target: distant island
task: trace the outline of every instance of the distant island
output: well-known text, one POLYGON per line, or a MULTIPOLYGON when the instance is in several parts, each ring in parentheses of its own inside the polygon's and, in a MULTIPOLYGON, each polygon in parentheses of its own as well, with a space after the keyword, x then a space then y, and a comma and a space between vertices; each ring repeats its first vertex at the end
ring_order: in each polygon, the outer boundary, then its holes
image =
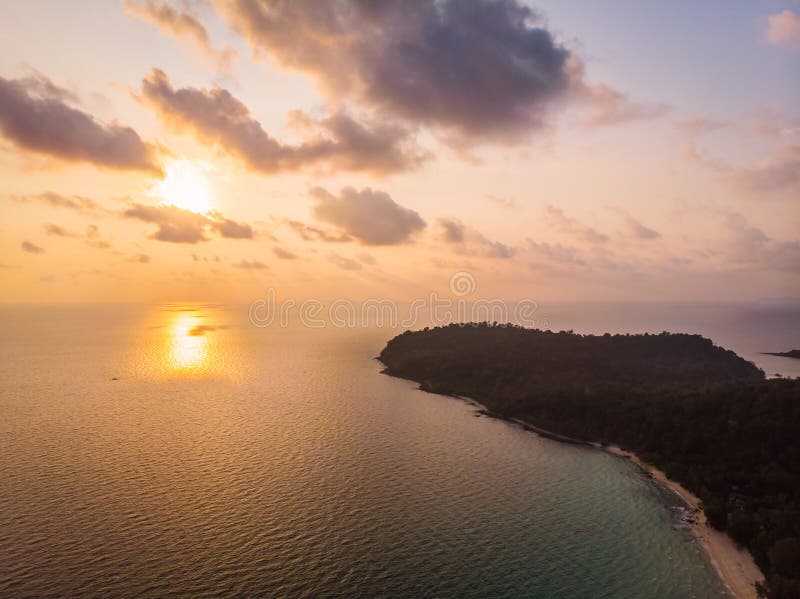
POLYGON ((792 358, 796 359, 800 359, 800 349, 795 349, 785 352, 762 352, 763 355, 768 355, 782 357, 792 358))
POLYGON ((485 407, 487 414, 512 419, 556 439, 614 449, 661 470, 690 503, 695 495, 702 504, 702 516, 714 529, 723 531, 748 550, 767 578, 758 591, 777 599, 800 597, 800 379, 765 379, 764 373, 750 362, 700 336, 684 334, 590 335, 525 329, 514 325, 479 324, 449 326, 404 333, 389 341, 379 357, 387 374, 417 381, 423 390, 471 398, 485 407))

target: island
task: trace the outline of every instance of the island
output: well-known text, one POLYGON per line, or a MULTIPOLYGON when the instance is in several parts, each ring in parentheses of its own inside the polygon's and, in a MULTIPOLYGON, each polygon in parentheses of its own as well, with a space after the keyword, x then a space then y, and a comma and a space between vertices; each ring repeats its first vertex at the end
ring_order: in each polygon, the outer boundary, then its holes
POLYGON ((796 359, 800 359, 800 349, 794 349, 784 352, 762 352, 763 355, 768 355, 782 357, 792 358, 796 359))
POLYGON ((414 380, 426 391, 468 398, 480 404, 485 414, 512 420, 560 441, 590 444, 632 459, 682 496, 696 511, 694 530, 731 590, 738 596, 766 595, 775 599, 800 598, 800 379, 766 379, 763 372, 750 362, 700 336, 685 334, 588 335, 527 329, 511 325, 478 323, 452 325, 404 333, 389 341, 379 356, 387 374, 414 380))

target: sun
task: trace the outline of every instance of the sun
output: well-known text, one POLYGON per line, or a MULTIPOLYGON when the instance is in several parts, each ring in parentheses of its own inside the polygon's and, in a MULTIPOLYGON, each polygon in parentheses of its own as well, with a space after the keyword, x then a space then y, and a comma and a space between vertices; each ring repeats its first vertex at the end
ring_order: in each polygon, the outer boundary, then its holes
POLYGON ((167 163, 164 168, 165 176, 150 189, 149 194, 159 198, 166 204, 201 214, 209 212, 215 208, 212 184, 207 172, 211 169, 206 165, 186 159, 179 159, 167 163))

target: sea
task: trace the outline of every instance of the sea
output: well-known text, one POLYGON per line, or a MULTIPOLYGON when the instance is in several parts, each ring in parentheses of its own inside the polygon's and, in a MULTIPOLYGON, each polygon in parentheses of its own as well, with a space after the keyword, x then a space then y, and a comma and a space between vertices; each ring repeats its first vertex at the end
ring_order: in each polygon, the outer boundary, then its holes
MULTIPOLYGON (((255 326, 247 306, 195 303, 154 305, 7 305, 0 307, 0 597, 251 597, 634 598, 673 599, 727 597, 726 590, 709 560, 681 520, 682 506, 677 496, 653 483, 628 461, 603 452, 544 439, 513 424, 483 417, 468 402, 418 391, 414 383, 383 375, 375 356, 399 329, 385 326, 255 326)), ((765 351, 785 351, 800 346, 800 307, 733 304, 543 304, 536 312, 548 328, 581 332, 697 332, 753 361, 771 375, 800 376, 800 361, 761 355, 765 351)))

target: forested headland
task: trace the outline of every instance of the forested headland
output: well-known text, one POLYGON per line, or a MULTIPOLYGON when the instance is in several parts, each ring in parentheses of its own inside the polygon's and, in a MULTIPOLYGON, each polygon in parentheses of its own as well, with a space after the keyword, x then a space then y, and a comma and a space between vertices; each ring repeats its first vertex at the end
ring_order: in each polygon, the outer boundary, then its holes
POLYGON ((708 521, 750 551, 766 576, 769 596, 780 599, 800 597, 800 379, 765 379, 762 371, 748 361, 698 335, 679 334, 607 335, 600 336, 533 330, 514 326, 484 324, 454 325, 401 334, 390 341, 379 357, 389 374, 415 380, 427 391, 471 397, 502 416, 517 418, 558 434, 595 443, 622 446, 660 469, 701 498, 708 521))

